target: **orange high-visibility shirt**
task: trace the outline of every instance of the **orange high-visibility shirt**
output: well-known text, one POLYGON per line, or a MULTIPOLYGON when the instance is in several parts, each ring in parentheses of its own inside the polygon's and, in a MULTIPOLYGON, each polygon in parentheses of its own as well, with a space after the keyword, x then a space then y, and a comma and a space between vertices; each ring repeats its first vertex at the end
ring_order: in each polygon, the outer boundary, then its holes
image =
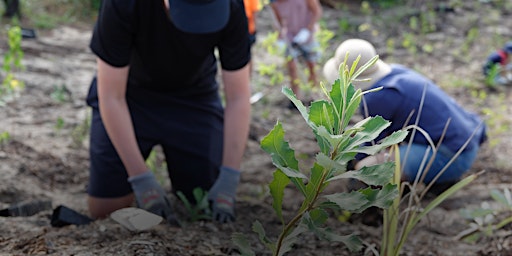
POLYGON ((256 31, 255 16, 257 12, 258 12, 260 8, 259 4, 259 0, 244 0, 244 5, 248 22, 248 29, 250 34, 252 34, 256 31))

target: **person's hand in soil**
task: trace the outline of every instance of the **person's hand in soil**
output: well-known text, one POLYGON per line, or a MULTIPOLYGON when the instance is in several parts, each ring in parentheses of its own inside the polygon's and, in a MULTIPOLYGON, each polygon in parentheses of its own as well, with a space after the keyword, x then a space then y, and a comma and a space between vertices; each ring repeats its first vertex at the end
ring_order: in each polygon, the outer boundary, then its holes
POLYGON ((164 218, 170 225, 180 226, 172 210, 171 204, 164 191, 161 187, 156 180, 154 175, 150 170, 142 174, 127 178, 131 185, 135 195, 138 207, 160 216, 164 218))
POLYGON ((222 223, 232 222, 236 220, 234 208, 236 193, 236 189, 238 185, 240 177, 240 171, 224 166, 220 170, 219 176, 214 184, 210 190, 208 194, 208 199, 210 200, 212 207, 212 219, 222 223))

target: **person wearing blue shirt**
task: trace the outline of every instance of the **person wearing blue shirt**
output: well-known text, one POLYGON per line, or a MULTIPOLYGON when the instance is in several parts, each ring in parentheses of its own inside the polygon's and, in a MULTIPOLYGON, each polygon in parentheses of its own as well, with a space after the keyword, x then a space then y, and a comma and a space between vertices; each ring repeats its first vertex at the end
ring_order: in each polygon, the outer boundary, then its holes
POLYGON ((506 43, 502 48, 495 51, 489 54, 484 64, 482 70, 485 77, 494 76, 490 79, 497 85, 507 85, 512 84, 512 66, 511 59, 510 55, 512 54, 512 41, 506 43), (492 71, 494 69, 496 69, 496 73, 494 75, 492 71))
MULTIPOLYGON (((365 94, 362 101, 361 110, 363 116, 380 116, 391 122, 390 126, 380 134, 376 142, 396 131, 415 123, 428 134, 428 138, 418 131, 410 130, 409 137, 399 146, 402 171, 402 180, 412 182, 421 176, 424 169, 426 173, 423 182, 428 185, 457 153, 462 148, 462 152, 436 180, 431 192, 440 193, 458 181, 470 168, 476 157, 481 144, 486 140, 486 126, 482 120, 477 114, 467 111, 430 79, 415 71, 399 64, 389 64, 379 59, 376 63, 357 78, 366 81, 355 81, 353 86, 366 90, 382 87, 381 90, 365 94), (433 156, 437 149, 431 168, 422 168, 423 163, 428 163, 433 156), (431 138, 433 145, 428 142, 431 138)), ((338 68, 348 51, 347 65, 350 67, 359 54, 361 58, 358 63, 358 68, 366 63, 377 54, 373 45, 367 41, 360 39, 349 39, 340 44, 334 57, 327 61, 323 69, 326 79, 332 82, 338 78, 338 68)), ((355 169, 365 166, 372 165, 386 161, 387 151, 373 156, 358 154, 355 169)))

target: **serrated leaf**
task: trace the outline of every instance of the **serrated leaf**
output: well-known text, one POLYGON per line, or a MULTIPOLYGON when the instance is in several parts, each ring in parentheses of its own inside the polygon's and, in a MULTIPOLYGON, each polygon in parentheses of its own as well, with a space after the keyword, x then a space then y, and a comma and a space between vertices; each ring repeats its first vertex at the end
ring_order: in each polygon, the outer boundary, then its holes
POLYGON ((385 148, 397 144, 401 142, 407 137, 408 133, 409 132, 405 130, 402 130, 394 132, 392 134, 386 137, 378 144, 371 146, 362 147, 356 148, 349 150, 350 152, 365 153, 363 154, 373 155, 385 148))
POLYGON ((339 206, 342 210, 346 210, 352 212, 356 212, 356 213, 360 212, 360 209, 369 203, 365 195, 358 191, 352 191, 348 193, 342 192, 344 193, 337 193, 323 196, 329 201, 334 203, 339 206))
POLYGON ((239 249, 241 255, 244 256, 253 256, 256 254, 255 253, 251 248, 250 244, 245 235, 241 233, 233 233, 232 237, 232 241, 239 249))
POLYGON ((316 156, 316 163, 317 163, 330 173, 344 171, 346 170, 346 164, 345 162, 341 162, 335 161, 330 158, 324 154, 319 152, 316 156))
POLYGON ((282 206, 284 194, 284 190, 286 186, 290 183, 290 180, 285 174, 278 170, 276 170, 273 175, 273 177, 274 177, 272 181, 269 185, 270 193, 273 199, 273 201, 272 205, 278 217, 281 221, 284 224, 284 220, 282 214, 282 206))
POLYGON ((369 188, 371 187, 359 191, 362 191, 360 192, 366 195, 366 199, 368 200, 370 204, 367 208, 371 206, 375 206, 381 208, 388 208, 392 203, 394 199, 398 196, 398 192, 397 185, 393 184, 387 184, 381 189, 375 189, 369 188))
POLYGON ((318 226, 319 225, 324 225, 327 220, 329 216, 327 212, 323 209, 319 208, 315 208, 309 212, 310 217, 314 224, 318 226))
POLYGON ((288 142, 284 140, 284 131, 282 126, 278 121, 273 129, 263 138, 260 144, 261 148, 265 151, 271 155, 272 160, 273 164, 287 175, 303 195, 305 195, 305 188, 302 179, 308 178, 298 171, 298 161, 295 157, 294 150, 291 149, 288 142))
POLYGON ((330 178, 329 181, 337 180, 344 178, 344 179, 353 178, 361 181, 369 185, 383 185, 389 182, 393 176, 394 172, 395 164, 394 162, 387 162, 382 164, 371 166, 366 166, 356 171, 350 171, 346 172, 334 177, 330 178))
POLYGON ((373 117, 369 117, 355 124, 352 128, 360 129, 354 135, 351 139, 350 144, 346 147, 349 149, 353 148, 368 142, 371 142, 377 138, 390 124, 390 122, 384 119, 380 116, 373 117))
POLYGON ((272 161, 275 165, 283 167, 288 167, 295 170, 298 170, 298 162, 295 156, 294 150, 290 148, 289 143, 283 139, 285 133, 282 126, 280 122, 277 122, 273 129, 262 139, 260 145, 262 149, 266 152, 271 155, 272 161))
POLYGON ((321 126, 320 125, 317 129, 315 134, 319 137, 323 139, 327 145, 325 147, 321 147, 323 153, 325 154, 329 154, 331 150, 333 150, 336 145, 340 145, 341 144, 343 140, 347 140, 346 136, 342 135, 334 135, 330 133, 326 129, 325 127, 321 126))
MULTIPOLYGON (((316 140, 321 152, 328 155, 331 150, 331 145, 327 139, 323 136, 318 133, 318 129, 317 131, 314 131, 314 133, 316 140)), ((325 129, 325 127, 320 127, 318 128, 323 128, 323 129, 327 134, 327 132, 325 129)))
POLYGON ((349 250, 353 252, 358 251, 362 249, 362 241, 357 237, 353 235, 343 236, 334 233, 326 228, 319 227, 312 217, 306 212, 303 216, 302 221, 308 228, 312 232, 318 237, 323 240, 341 242, 345 244, 349 250))
POLYGON ((273 251, 275 250, 275 246, 266 235, 266 233, 261 223, 257 220, 253 222, 252 229, 258 236, 259 240, 268 248, 273 251))
POLYGON ((297 170, 289 168, 284 166, 280 166, 279 164, 275 164, 276 167, 289 177, 292 178, 308 179, 307 178, 307 176, 306 176, 302 173, 297 170))
POLYGON ((307 227, 304 224, 300 223, 288 234, 287 234, 281 245, 279 252, 277 255, 281 256, 290 251, 296 242, 299 235, 307 231, 307 227))

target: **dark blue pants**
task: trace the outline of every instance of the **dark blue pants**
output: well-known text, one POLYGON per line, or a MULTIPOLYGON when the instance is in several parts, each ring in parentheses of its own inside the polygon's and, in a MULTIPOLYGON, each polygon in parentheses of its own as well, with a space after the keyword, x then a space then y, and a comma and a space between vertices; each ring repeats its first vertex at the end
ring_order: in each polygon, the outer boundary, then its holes
MULTIPOLYGON (((139 148, 143 156, 147 158, 155 145, 161 145, 166 159, 173 192, 182 191, 189 199, 193 198, 192 191, 196 186, 208 190, 216 179, 222 159, 223 137, 223 109, 218 94, 195 97, 174 97, 170 94, 166 93, 143 90, 134 91, 129 89, 127 93, 127 99, 139 148)), ((102 122, 98 106, 95 82, 92 84, 87 101, 92 108, 92 116, 90 136, 90 174, 88 190, 89 195, 102 198, 108 198, 125 196, 133 191, 127 180, 128 176, 126 170, 110 140, 102 122)))

